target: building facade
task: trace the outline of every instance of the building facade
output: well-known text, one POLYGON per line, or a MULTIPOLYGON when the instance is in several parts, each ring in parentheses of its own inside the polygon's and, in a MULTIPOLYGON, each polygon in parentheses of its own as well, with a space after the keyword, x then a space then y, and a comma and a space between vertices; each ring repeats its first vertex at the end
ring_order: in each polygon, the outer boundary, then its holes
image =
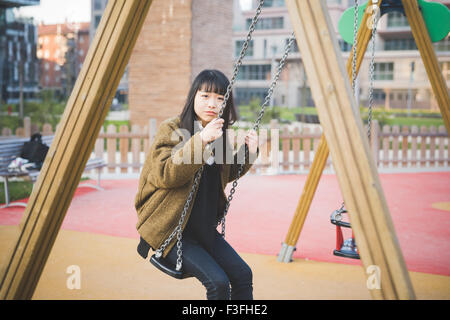
POLYGON ((39 0, 33 1, 29 0, 15 1, 0 1, 0 103, 14 104, 18 104, 22 101, 29 100, 35 100, 39 91, 39 65, 36 56, 37 30, 31 19, 19 18, 15 16, 13 8, 28 5, 39 5, 39 0))
POLYGON ((48 89, 53 91, 57 97, 66 98, 70 95, 89 48, 89 31, 90 23, 70 23, 46 25, 42 24, 38 26, 38 43, 37 56, 40 60, 40 84, 43 89, 48 89))
MULTIPOLYGON (((90 37, 90 43, 91 43, 95 35, 98 26, 102 17, 104 11, 109 0, 91 0, 91 14, 90 37)), ((116 92, 115 98, 113 102, 113 107, 115 107, 115 103, 120 104, 128 104, 128 64, 125 69, 124 74, 121 79, 116 92)))
MULTIPOLYGON (((376 45, 373 96, 376 105, 384 106, 388 108, 406 108, 408 99, 411 95, 411 108, 432 109, 438 109, 434 95, 418 50, 416 46, 406 17, 399 13, 394 12, 385 15, 380 19, 376 39, 376 45)), ((266 93, 277 64, 282 57, 287 40, 293 30, 289 20, 289 16, 284 0, 264 1, 264 7, 258 21, 249 50, 239 73, 239 79, 236 83, 235 95, 237 104, 248 104, 252 98, 258 98, 262 101, 266 93)), ((291 51, 286 65, 274 94, 273 104, 277 106, 297 107, 313 105, 310 90, 300 54, 296 45, 291 51)), ((343 12, 349 7, 354 5, 354 0, 328 0, 328 10, 336 32, 344 62, 348 59, 351 46, 343 41, 337 31, 338 22, 343 12)), ((234 58, 238 56, 256 7, 259 1, 253 0, 251 10, 241 11, 235 11, 235 15, 241 15, 240 24, 235 25, 233 34, 234 58)), ((435 51, 445 80, 450 84, 450 39, 448 38, 434 44, 435 51)), ((369 63, 370 59, 369 46, 358 77, 359 99, 362 106, 366 106, 369 94, 369 63)), ((450 1, 446 0, 440 2, 449 7, 450 1)))

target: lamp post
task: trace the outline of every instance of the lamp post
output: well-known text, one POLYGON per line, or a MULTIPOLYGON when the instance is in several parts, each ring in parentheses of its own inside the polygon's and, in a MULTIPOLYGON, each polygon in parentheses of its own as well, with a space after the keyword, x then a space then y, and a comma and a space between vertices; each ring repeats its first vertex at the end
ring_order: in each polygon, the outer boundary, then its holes
POLYGON ((408 99, 407 104, 408 116, 412 115, 411 114, 412 95, 412 86, 414 78, 414 76, 415 62, 413 61, 410 66, 411 66, 410 78, 408 92, 408 99))
MULTIPOLYGON (((271 68, 271 79, 274 79, 276 72, 276 61, 275 57, 277 52, 277 47, 276 45, 272 45, 271 47, 272 51, 271 68)), ((272 94, 270 101, 270 106, 273 111, 274 103, 274 95, 272 94)))

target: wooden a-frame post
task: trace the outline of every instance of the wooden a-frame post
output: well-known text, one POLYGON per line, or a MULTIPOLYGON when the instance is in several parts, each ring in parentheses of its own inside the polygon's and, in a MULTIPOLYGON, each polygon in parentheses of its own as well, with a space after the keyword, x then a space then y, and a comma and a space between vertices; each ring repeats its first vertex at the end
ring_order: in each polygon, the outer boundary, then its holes
POLYGON ((20 232, 0 274, 0 299, 31 299, 64 218, 102 125, 104 121, 117 88, 151 4, 152 0, 109 0, 98 29, 68 102, 58 129, 30 198, 20 225, 20 232))
POLYGON ((398 241, 368 142, 352 93, 347 75, 342 64, 335 34, 324 0, 288 0, 286 2, 307 75, 311 85, 311 90, 336 172, 349 215, 364 267, 374 266, 380 270, 381 288, 369 290, 374 299, 414 299, 415 296, 398 241))

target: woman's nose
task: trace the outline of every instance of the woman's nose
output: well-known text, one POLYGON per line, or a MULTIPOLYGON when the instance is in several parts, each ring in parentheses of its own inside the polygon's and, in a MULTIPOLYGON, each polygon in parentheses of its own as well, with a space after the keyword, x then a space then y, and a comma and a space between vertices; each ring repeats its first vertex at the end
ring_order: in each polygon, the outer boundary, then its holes
POLYGON ((211 108, 217 108, 218 104, 215 99, 209 99, 208 103, 208 107, 211 108))

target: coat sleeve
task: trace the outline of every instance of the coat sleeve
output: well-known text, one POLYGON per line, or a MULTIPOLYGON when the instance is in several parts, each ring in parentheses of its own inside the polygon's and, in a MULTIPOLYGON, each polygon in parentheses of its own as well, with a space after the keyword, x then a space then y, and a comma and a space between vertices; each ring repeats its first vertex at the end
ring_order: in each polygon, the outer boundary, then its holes
POLYGON ((238 171, 241 164, 243 164, 243 170, 241 173, 240 177, 244 176, 249 170, 257 158, 259 154, 259 147, 257 148, 257 152, 255 153, 249 153, 247 158, 246 156, 244 162, 245 148, 245 143, 234 156, 234 159, 233 164, 230 165, 230 173, 228 178, 228 182, 231 182, 235 180, 238 176, 238 171))
POLYGON ((155 141, 150 151, 150 168, 148 180, 154 185, 159 188, 177 188, 189 182, 194 178, 195 174, 205 162, 205 158, 207 159, 211 154, 210 148, 203 146, 199 131, 191 137, 187 137, 187 133, 183 134, 178 128, 174 128, 170 123, 162 123, 155 138, 155 141))

